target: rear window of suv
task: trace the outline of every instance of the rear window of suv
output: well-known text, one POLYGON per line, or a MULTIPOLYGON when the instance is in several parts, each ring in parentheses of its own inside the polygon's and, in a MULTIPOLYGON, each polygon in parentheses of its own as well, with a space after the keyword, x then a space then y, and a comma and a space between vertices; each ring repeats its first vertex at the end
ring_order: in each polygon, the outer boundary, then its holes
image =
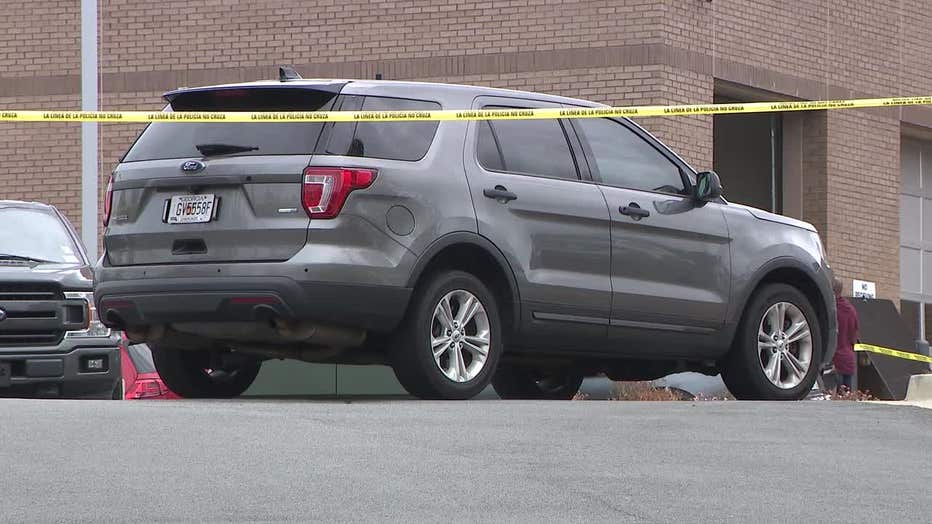
MULTIPOLYGON (((156 122, 148 126, 123 158, 123 162, 196 157, 202 156, 196 146, 207 144, 223 144, 255 149, 236 153, 240 155, 302 155, 311 154, 323 129, 323 123, 170 123, 156 122)), ((171 111, 307 111, 330 110, 336 94, 331 92, 294 88, 250 88, 246 89, 223 89, 184 93, 171 100, 170 107, 171 111)))

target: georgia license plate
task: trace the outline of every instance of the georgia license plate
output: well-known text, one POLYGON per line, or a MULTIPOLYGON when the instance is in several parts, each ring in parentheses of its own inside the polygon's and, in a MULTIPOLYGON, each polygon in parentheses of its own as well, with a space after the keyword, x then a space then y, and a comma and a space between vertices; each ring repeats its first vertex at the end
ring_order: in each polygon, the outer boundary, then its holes
POLYGON ((205 223, 211 221, 214 214, 215 200, 215 196, 211 194, 205 195, 177 195, 170 198, 167 212, 166 221, 169 224, 205 223))

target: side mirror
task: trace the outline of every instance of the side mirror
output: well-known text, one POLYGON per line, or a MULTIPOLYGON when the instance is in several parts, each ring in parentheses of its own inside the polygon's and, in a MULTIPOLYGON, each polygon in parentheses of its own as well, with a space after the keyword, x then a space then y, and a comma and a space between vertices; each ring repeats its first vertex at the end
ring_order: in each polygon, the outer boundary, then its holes
POLYGON ((694 188, 694 196, 698 201, 706 202, 718 199, 722 196, 722 188, 719 176, 713 171, 706 171, 697 173, 696 180, 696 184, 694 188))

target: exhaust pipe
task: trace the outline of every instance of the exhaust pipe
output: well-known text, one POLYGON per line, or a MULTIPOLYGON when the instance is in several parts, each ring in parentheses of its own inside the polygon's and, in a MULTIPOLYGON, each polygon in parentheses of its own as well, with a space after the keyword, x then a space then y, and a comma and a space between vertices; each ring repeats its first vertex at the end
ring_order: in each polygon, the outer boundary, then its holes
POLYGON ((244 323, 231 322, 175 323, 170 326, 173 331, 220 341, 225 340, 252 346, 270 344, 275 345, 300 343, 335 348, 350 348, 362 346, 366 339, 366 331, 362 329, 323 325, 308 321, 289 321, 274 316, 266 322, 244 323))
POLYGON ((106 320, 106 325, 109 327, 120 330, 123 330, 124 326, 124 322, 123 319, 117 311, 113 309, 108 309, 104 315, 102 319, 106 320))
POLYGON ((152 325, 154 326, 128 327, 123 330, 129 342, 134 344, 161 340, 165 334, 165 325, 152 325))
POLYGON ((366 331, 362 329, 322 325, 311 322, 297 322, 285 320, 279 317, 275 317, 272 323, 278 335, 287 340, 298 342, 306 342, 339 348, 356 347, 360 346, 366 341, 366 331))

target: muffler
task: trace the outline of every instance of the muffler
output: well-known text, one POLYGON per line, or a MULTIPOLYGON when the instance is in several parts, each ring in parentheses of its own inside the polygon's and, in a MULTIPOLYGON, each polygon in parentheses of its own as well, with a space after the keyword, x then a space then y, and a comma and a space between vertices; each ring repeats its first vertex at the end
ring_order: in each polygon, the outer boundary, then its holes
POLYGON ((128 341, 132 344, 143 343, 153 341, 157 341, 163 338, 165 333, 165 325, 151 325, 153 326, 129 327, 125 328, 124 332, 128 341))
POLYGON ((314 322, 304 321, 291 321, 276 317, 272 322, 277 334, 284 339, 293 342, 304 342, 331 347, 342 348, 359 347, 366 341, 366 331, 358 328, 350 328, 328 325, 322 325, 314 322))
POLYGON ((366 340, 366 331, 362 329, 323 325, 309 321, 290 321, 275 317, 264 323, 218 322, 196 323, 175 323, 170 326, 179 332, 215 340, 226 340, 246 344, 274 345, 295 343, 334 348, 349 348, 361 346, 366 340))

